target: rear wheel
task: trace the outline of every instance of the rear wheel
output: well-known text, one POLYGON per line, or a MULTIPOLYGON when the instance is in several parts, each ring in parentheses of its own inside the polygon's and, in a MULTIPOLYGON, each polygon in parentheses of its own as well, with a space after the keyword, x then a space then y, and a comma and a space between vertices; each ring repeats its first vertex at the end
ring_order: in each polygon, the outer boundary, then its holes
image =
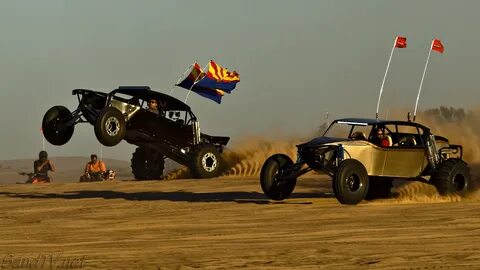
POLYGON ((144 148, 138 147, 132 156, 131 163, 132 172, 135 178, 139 180, 154 180, 161 179, 163 173, 165 161, 164 156, 160 154, 155 151, 144 148))
POLYGON ((366 195, 366 200, 383 199, 389 198, 391 193, 392 183, 392 179, 384 177, 369 177, 369 186, 368 191, 366 195))
POLYGON ((340 163, 335 174, 333 178, 332 184, 333 190, 338 201, 343 204, 348 204, 353 205, 357 204, 362 201, 365 197, 369 189, 369 178, 366 170, 364 166, 358 161, 354 159, 346 159, 340 163))
POLYGON ((292 193, 296 185, 297 178, 288 178, 284 176, 285 170, 292 166, 293 162, 288 156, 281 154, 277 154, 268 158, 263 165, 260 176, 260 181, 261 187, 265 195, 271 199, 276 200, 282 200, 288 198, 292 193))
POLYGON ((125 119, 122 113, 118 109, 111 107, 105 107, 99 114, 97 118, 96 123, 94 128, 96 137, 100 143, 106 146, 113 146, 121 142, 125 136, 126 130, 126 126, 125 119))
POLYGON ((71 138, 75 129, 73 124, 69 126, 65 125, 65 122, 72 119, 72 114, 66 107, 62 106, 54 106, 47 111, 44 116, 42 122, 42 128, 43 134, 46 140, 50 143, 54 145, 63 145, 68 142, 71 138))
POLYGON ((215 146, 208 144, 199 144, 194 148, 190 154, 190 161, 189 168, 194 178, 210 178, 215 177, 220 175, 222 166, 223 166, 223 161, 219 152, 215 146))
POLYGON ((463 160, 459 159, 449 159, 441 163, 438 169, 436 174, 432 176, 434 183, 439 193, 442 195, 456 194, 462 196, 466 195, 470 188, 470 171, 468 166, 463 160))

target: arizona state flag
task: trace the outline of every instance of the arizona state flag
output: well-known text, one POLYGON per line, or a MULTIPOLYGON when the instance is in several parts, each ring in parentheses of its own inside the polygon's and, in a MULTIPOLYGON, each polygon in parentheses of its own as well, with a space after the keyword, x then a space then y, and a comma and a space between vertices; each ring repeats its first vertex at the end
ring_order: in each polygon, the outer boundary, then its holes
POLYGON ((395 42, 395 48, 406 48, 407 46, 407 41, 406 37, 401 36, 397 36, 395 42))
POLYGON ((432 48, 431 48, 432 50, 437 52, 442 53, 444 52, 444 46, 440 40, 438 39, 434 39, 432 43, 432 48))
POLYGON ((216 89, 219 89, 229 93, 236 87, 236 85, 240 80, 239 74, 236 71, 230 72, 225 68, 222 67, 216 63, 212 59, 209 64, 208 70, 205 76, 202 77, 197 83, 199 86, 216 89))
POLYGON ((192 70, 190 73, 183 81, 176 85, 186 89, 190 89, 195 82, 195 81, 199 79, 203 76, 205 76, 205 75, 202 71, 201 67, 197 64, 199 63, 194 63, 192 70))
POLYGON ((205 76, 200 66, 196 62, 193 66, 192 70, 188 76, 182 81, 176 85, 189 90, 190 90, 204 97, 214 101, 219 104, 221 103, 221 100, 225 92, 221 90, 217 89, 213 89, 206 87, 200 86, 194 82, 205 76))
POLYGON ((217 64, 212 60, 211 60, 209 64, 209 69, 206 75, 217 80, 225 82, 239 82, 240 80, 239 75, 236 71, 230 72, 225 68, 224 68, 217 64))

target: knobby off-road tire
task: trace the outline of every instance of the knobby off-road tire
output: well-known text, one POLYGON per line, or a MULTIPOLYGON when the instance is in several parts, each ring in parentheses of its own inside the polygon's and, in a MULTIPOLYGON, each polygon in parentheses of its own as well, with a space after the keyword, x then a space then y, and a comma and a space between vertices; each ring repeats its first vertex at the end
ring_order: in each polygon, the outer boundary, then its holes
POLYGON ((96 123, 94 128, 96 137, 100 143, 106 146, 112 146, 116 145, 122 141, 125 135, 126 131, 126 127, 125 118, 121 112, 117 109, 112 107, 107 107, 101 110, 97 118, 96 123))
POLYGON ((261 187, 265 195, 269 198, 273 200, 282 200, 288 198, 292 193, 296 185, 297 178, 284 178, 282 175, 282 171, 293 165, 293 161, 288 156, 281 154, 277 154, 268 158, 263 165, 261 171, 260 177, 260 181, 261 187))
POLYGON ((391 193, 392 184, 393 180, 385 177, 369 177, 369 186, 368 191, 365 198, 367 200, 382 199, 386 199, 390 197, 391 193))
POLYGON ((222 157, 216 147, 212 145, 208 144, 199 144, 191 151, 190 156, 189 168, 193 177, 196 178, 210 178, 214 177, 219 176, 222 171, 223 163, 222 157))
POLYGON ((44 116, 42 122, 42 128, 43 134, 46 140, 50 143, 54 145, 63 145, 67 143, 71 138, 73 134, 74 130, 74 125, 68 126, 64 125, 65 122, 72 119, 72 115, 70 111, 66 107, 62 106, 54 106, 47 111, 44 116))
POLYGON ((136 180, 157 180, 162 179, 163 169, 164 171, 165 161, 164 156, 160 154, 155 151, 140 147, 138 147, 132 156, 131 163, 132 172, 136 180))
POLYGON ((367 193, 369 189, 369 178, 366 170, 364 166, 358 161, 354 159, 346 159, 340 163, 334 176, 332 180, 332 185, 334 193, 337 199, 341 204, 345 204, 354 205, 359 203, 365 198, 367 193))
POLYGON ((464 161, 460 159, 449 159, 441 163, 436 173, 432 176, 434 184, 439 194, 443 195, 456 194, 462 196, 466 195, 470 189, 471 182, 470 169, 464 161))

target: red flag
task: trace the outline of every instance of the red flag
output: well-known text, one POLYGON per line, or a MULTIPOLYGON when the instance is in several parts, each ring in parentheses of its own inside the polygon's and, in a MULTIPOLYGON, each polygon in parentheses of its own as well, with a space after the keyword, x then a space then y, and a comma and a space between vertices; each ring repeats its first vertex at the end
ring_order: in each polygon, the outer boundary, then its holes
POLYGON ((395 48, 406 48, 407 46, 407 41, 406 37, 398 36, 397 35, 395 42, 395 48))
POLYGON ((444 47, 440 40, 438 39, 434 39, 432 43, 432 47, 430 48, 434 51, 438 51, 436 52, 443 53, 444 51, 444 47))

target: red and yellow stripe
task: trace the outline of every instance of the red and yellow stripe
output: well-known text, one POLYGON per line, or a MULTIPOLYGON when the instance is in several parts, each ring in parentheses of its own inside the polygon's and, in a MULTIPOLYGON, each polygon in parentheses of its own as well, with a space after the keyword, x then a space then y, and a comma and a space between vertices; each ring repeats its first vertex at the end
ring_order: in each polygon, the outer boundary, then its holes
POLYGON ((191 72, 188 77, 193 83, 196 79, 197 80, 201 79, 204 75, 203 74, 202 76, 203 72, 201 68, 198 64, 199 63, 195 63, 191 72))
POLYGON ((236 71, 230 72, 225 68, 224 68, 217 64, 212 60, 211 59, 209 66, 207 74, 207 76, 214 79, 218 81, 227 82, 239 82, 240 80, 239 75, 236 71))

